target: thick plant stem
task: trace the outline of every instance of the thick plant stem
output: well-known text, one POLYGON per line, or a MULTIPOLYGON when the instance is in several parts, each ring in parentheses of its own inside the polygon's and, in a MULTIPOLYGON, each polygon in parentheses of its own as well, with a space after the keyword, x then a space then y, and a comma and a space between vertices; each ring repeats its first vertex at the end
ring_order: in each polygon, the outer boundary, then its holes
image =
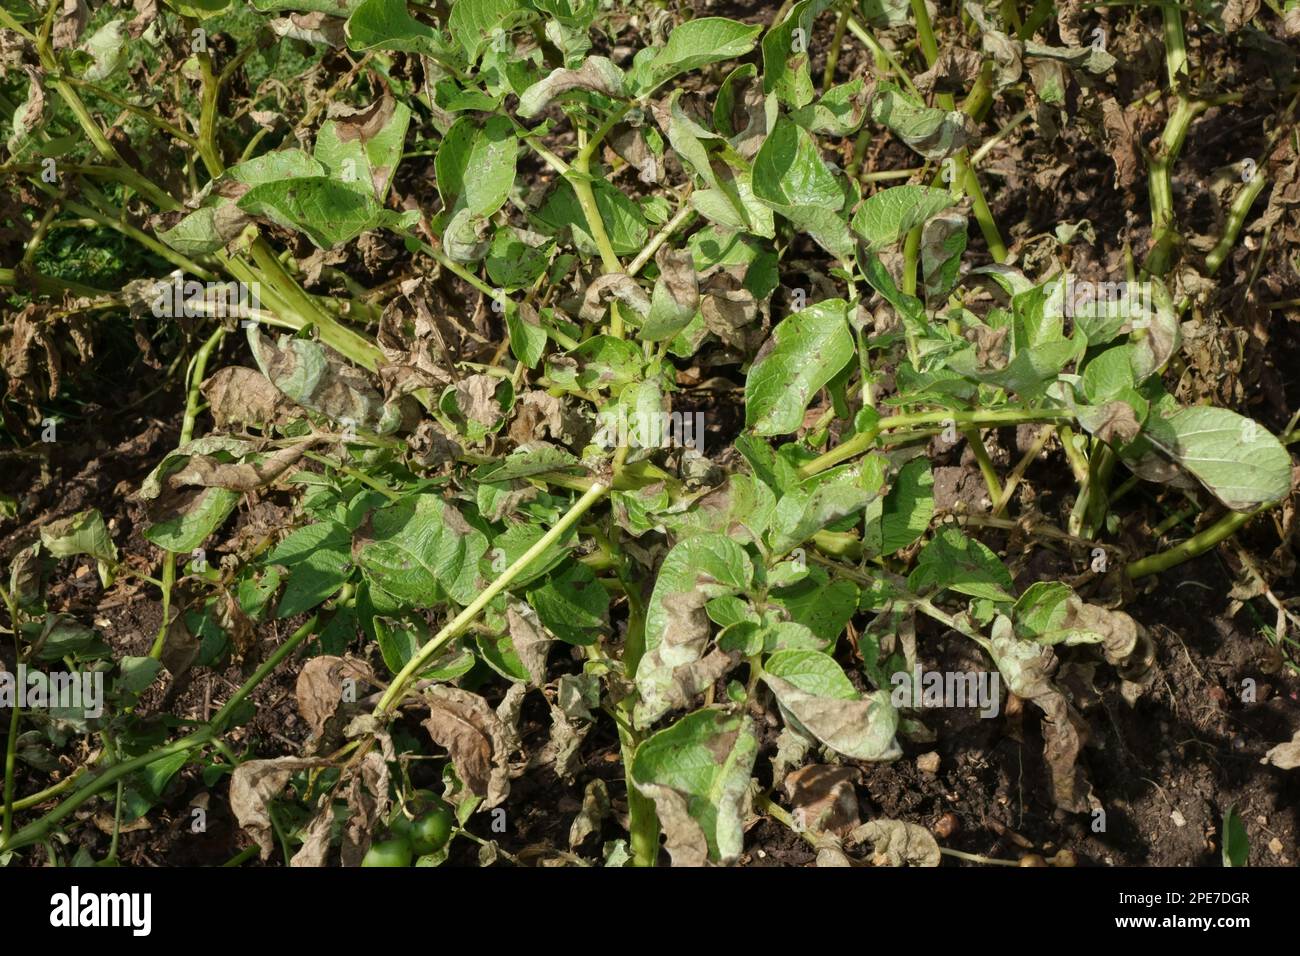
MULTIPOLYGON (((16 698, 12 705, 4 756, 3 823, 0 832, 0 843, 7 844, 11 833, 14 808, 14 800, 17 742, 21 715, 21 706, 16 698)), ((15 616, 13 622, 16 645, 18 622, 15 616)))
MULTIPOLYGON (((567 177, 575 193, 592 237, 596 244, 601 260, 603 272, 607 274, 623 272, 623 268, 608 236, 591 184, 590 165, 593 155, 603 140, 630 108, 630 103, 618 109, 606 122, 582 147, 570 165, 567 177)), ((618 339, 623 336, 623 321, 618 305, 615 301, 610 306, 610 334, 618 339)))
POLYGON ((1170 90, 1178 86, 1180 75, 1187 74, 1187 52, 1180 5, 1178 0, 1164 0, 1161 7, 1164 27, 1165 57, 1167 80, 1170 90))
POLYGON ((1254 516, 1268 508, 1262 508, 1251 512, 1231 512, 1203 531, 1167 550, 1132 562, 1126 566, 1125 573, 1128 578, 1135 579, 1164 571, 1207 552, 1232 535, 1242 527, 1254 516))
POLYGON ((317 305, 287 272, 264 239, 257 238, 250 250, 260 272, 253 274, 254 281, 258 277, 270 283, 272 288, 303 326, 310 323, 315 325, 321 341, 347 358, 373 372, 384 360, 383 354, 375 344, 360 334, 343 325, 317 305))
POLYGON ((569 510, 559 521, 431 639, 412 657, 394 679, 375 708, 376 716, 388 714, 400 703, 410 685, 432 657, 446 645, 462 634, 487 606, 527 569, 529 565, 549 547, 564 536, 589 509, 605 497, 610 487, 597 481, 569 510))
POLYGON ((1002 500, 1003 494, 1002 486, 987 449, 979 433, 978 428, 972 427, 961 431, 969 444, 990 495, 991 502, 998 502, 1002 500))
POLYGON ((1151 275, 1164 276, 1172 265, 1173 253, 1180 240, 1175 229, 1172 184, 1172 168, 1178 157, 1192 121, 1209 107, 1206 102, 1192 100, 1180 95, 1150 162, 1148 182, 1154 244, 1144 264, 1145 270, 1151 275))
POLYGON ((1249 183, 1241 189, 1231 203, 1227 220, 1222 236, 1206 257, 1206 274, 1212 277, 1224 263, 1236 242, 1250 209, 1268 182, 1262 171, 1257 170, 1249 183))
POLYGON ((919 44, 928 66, 933 66, 938 56, 938 46, 931 21, 924 0, 910 0, 911 8, 916 21, 917 36, 919 44))
MULTIPOLYGON (((652 867, 657 865, 660 829, 654 802, 642 794, 632 786, 628 792, 630 848, 634 865, 640 867, 652 867)), ((625 762, 630 757, 625 750, 623 756, 625 762)))
POLYGON ((288 638, 241 686, 205 727, 185 737, 138 756, 114 765, 79 787, 55 808, 0 844, 0 852, 15 849, 44 840, 55 825, 91 798, 135 772, 165 757, 198 749, 210 743, 221 734, 243 700, 303 642, 314 632, 318 618, 313 616, 288 638))
POLYGON ((1000 410, 948 411, 902 414, 883 419, 872 428, 854 435, 836 447, 803 466, 799 473, 801 477, 810 477, 869 450, 883 432, 929 425, 945 425, 951 421, 958 428, 984 426, 997 426, 1033 422, 1052 422, 1069 420, 1073 415, 1064 409, 998 409, 1000 410))

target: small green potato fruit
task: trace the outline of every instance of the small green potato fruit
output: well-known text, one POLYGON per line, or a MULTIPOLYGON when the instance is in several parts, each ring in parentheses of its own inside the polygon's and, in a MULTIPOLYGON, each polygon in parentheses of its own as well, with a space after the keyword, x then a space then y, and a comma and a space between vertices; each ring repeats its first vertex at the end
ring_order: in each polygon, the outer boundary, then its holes
POLYGON ((413 858, 412 846, 408 840, 399 837, 374 843, 367 852, 362 862, 361 867, 407 867, 411 865, 413 858))
POLYGON ((430 854, 442 849, 449 841, 454 823, 454 816, 451 807, 439 801, 440 805, 427 811, 410 823, 409 839, 417 855, 430 854))

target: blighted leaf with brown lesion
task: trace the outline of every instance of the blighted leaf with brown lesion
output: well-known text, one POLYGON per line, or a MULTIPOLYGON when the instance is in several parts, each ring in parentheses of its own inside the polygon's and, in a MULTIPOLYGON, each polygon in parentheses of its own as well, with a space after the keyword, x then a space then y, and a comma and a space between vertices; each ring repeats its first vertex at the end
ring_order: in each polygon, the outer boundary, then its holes
POLYGON ((830 832, 842 835, 859 825, 859 807, 854 785, 860 774, 854 767, 812 764, 786 775, 782 785, 793 810, 792 816, 798 829, 830 832))
POLYGON ((687 250, 674 250, 664 247, 655 258, 661 274, 655 284, 649 307, 642 323, 641 336, 648 341, 660 341, 671 338, 687 325, 695 315, 700 303, 700 293, 692 253, 687 250))
POLYGON ((867 761, 891 761, 902 755, 895 737, 900 717, 885 690, 860 695, 834 660, 826 654, 812 650, 783 650, 770 655, 763 665, 762 680, 771 688, 788 720, 839 754, 867 761))
POLYGON ((447 750, 459 778, 472 793, 484 799, 487 807, 496 806, 506 798, 510 790, 506 749, 504 745, 503 728, 497 715, 482 697, 459 688, 435 684, 426 690, 424 700, 429 708, 429 716, 422 722, 434 742, 447 750))
POLYGON ((558 68, 520 94, 517 112, 522 117, 530 119, 539 115, 553 100, 573 90, 582 90, 599 93, 611 98, 616 98, 624 95, 625 79, 623 71, 605 56, 588 56, 578 69, 558 68))
POLYGON ((1087 739, 1087 724, 1052 680, 1059 660, 1050 648, 1016 637, 1011 620, 1000 614, 995 620, 991 633, 990 652, 1010 692, 1018 697, 1034 702, 1043 713, 1044 758, 1048 766, 1054 798, 1058 807, 1069 812, 1085 812, 1091 809, 1095 798, 1078 758, 1087 739))
POLYGON ((675 724, 649 737, 638 747, 631 768, 631 780, 643 795, 653 800, 666 837, 666 847, 675 866, 701 866, 711 861, 725 864, 734 861, 743 850, 743 825, 749 805, 750 778, 759 745, 749 716, 732 714, 718 708, 706 708, 685 716, 675 724))
POLYGON ((314 157, 335 177, 362 190, 368 190, 377 202, 384 202, 401 158, 405 138, 411 115, 409 107, 386 94, 368 106, 357 108, 332 103, 328 111, 329 118, 322 126, 316 137, 314 157))
POLYGON ((248 341, 255 360, 264 376, 292 401, 341 425, 387 434, 397 430, 406 415, 401 404, 385 405, 383 397, 363 372, 346 363, 338 354, 323 344, 306 339, 282 335, 273 343, 261 335, 254 324, 248 327, 248 341))
POLYGON ((327 730, 335 722, 334 733, 341 733, 346 712, 345 703, 356 702, 359 698, 357 691, 361 686, 377 686, 377 681, 372 669, 364 662, 348 658, 326 655, 313 658, 306 662, 299 673, 295 686, 295 695, 299 712, 307 722, 313 742, 332 736, 327 730))
POLYGON ((636 707, 636 725, 646 727, 699 688, 710 672, 722 673, 729 664, 724 657, 711 659, 706 666, 701 664, 712 631, 703 605, 710 598, 747 589, 753 576, 753 564, 743 548, 730 538, 716 534, 699 534, 683 540, 666 555, 645 613, 645 653, 636 664, 635 679, 642 698, 636 707))
POLYGON ((941 861, 941 853, 934 836, 924 827, 905 821, 885 819, 877 819, 864 824, 850 833, 850 840, 855 843, 864 842, 871 844, 874 852, 873 863, 878 866, 907 866, 938 867, 941 861))
POLYGON ((533 684, 539 686, 545 682, 547 657, 553 638, 548 635, 533 610, 525 605, 507 607, 507 620, 510 639, 515 652, 533 684))
POLYGON ((219 370, 203 382, 200 387, 217 430, 224 431, 232 425, 251 425, 260 428, 287 423, 291 406, 284 395, 260 371, 240 366, 229 366, 219 370))

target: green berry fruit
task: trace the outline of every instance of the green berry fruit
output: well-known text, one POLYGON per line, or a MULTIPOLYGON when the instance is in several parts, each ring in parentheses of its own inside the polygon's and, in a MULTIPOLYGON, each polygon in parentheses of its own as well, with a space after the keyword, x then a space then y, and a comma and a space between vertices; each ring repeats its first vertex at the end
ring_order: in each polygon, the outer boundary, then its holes
POLYGON ((407 839, 396 838, 374 843, 367 852, 362 862, 362 867, 407 867, 411 865, 413 858, 412 845, 407 839))

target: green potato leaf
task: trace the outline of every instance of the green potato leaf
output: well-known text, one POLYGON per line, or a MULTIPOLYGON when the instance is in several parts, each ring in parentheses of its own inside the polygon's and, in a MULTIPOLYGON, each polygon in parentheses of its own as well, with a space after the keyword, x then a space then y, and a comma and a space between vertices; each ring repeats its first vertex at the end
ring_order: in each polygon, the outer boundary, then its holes
POLYGON ((746 425, 760 435, 786 434, 797 430, 812 397, 851 361, 855 352, 855 341, 848 325, 849 304, 840 298, 820 302, 785 318, 778 324, 748 372, 745 389, 746 425))
POLYGON ((719 61, 741 57, 752 50, 762 27, 719 17, 706 17, 687 21, 674 29, 663 47, 644 49, 636 55, 630 77, 638 95, 644 97, 676 76, 719 61))

